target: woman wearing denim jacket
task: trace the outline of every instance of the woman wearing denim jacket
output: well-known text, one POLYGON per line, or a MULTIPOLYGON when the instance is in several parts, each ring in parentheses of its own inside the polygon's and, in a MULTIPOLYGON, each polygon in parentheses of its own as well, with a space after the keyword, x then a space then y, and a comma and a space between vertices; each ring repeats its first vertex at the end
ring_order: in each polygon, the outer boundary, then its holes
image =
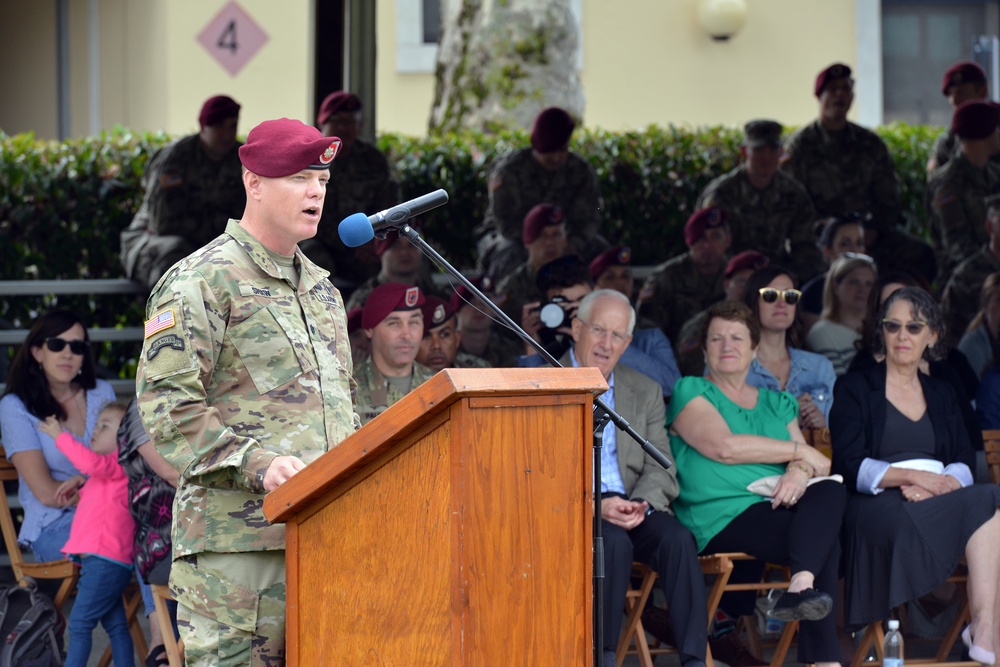
POLYGON ((746 383, 757 387, 789 392, 797 398, 799 404, 800 424, 803 429, 825 428, 832 404, 832 391, 836 376, 831 362, 825 356, 798 349, 802 327, 797 307, 801 294, 796 276, 781 266, 771 265, 754 272, 748 280, 743 300, 751 310, 760 325, 761 341, 756 356, 751 363, 746 383))

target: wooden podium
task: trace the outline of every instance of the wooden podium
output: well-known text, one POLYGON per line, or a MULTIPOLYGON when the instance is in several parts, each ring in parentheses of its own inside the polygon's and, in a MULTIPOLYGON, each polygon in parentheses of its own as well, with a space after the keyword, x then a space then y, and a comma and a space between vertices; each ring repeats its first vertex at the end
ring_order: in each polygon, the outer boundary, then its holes
POLYGON ((534 369, 449 369, 441 372, 266 497, 263 510, 270 521, 287 523, 287 662, 288 666, 395 665, 400 666, 587 665, 592 659, 592 399, 608 388, 598 369, 534 369))

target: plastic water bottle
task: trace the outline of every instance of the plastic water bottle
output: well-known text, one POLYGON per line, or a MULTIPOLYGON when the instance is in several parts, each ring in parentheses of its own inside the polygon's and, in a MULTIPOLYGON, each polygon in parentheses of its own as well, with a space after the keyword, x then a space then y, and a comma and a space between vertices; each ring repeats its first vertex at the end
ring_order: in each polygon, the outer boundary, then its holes
POLYGON ((904 663, 904 640, 899 628, 899 620, 892 619, 888 621, 889 632, 885 636, 883 647, 883 667, 903 667, 904 663))

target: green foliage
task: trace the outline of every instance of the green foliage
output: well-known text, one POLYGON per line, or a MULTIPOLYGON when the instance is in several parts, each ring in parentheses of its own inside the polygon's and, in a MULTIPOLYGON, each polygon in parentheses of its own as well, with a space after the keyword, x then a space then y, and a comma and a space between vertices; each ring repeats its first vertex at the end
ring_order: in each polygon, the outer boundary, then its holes
MULTIPOLYGON (((60 143, 37 141, 32 135, 0 136, 0 280, 119 278, 123 276, 118 257, 120 232, 128 225, 142 198, 141 175, 150 154, 170 139, 162 134, 135 135, 122 127, 97 137, 60 143)), ((689 128, 652 126, 643 130, 617 133, 600 130, 576 132, 571 148, 590 160, 600 180, 605 206, 604 234, 612 241, 632 246, 636 264, 653 264, 683 251, 682 228, 700 191, 714 178, 738 164, 740 130, 725 127, 689 128)), ((470 132, 418 139, 390 133, 379 138, 378 144, 394 164, 402 179, 403 196, 408 199, 442 187, 450 193, 450 204, 426 214, 422 232, 457 266, 468 269, 474 267, 475 229, 482 219, 488 202, 487 183, 489 169, 497 157, 530 143, 524 131, 502 131, 490 134, 470 132)), ((893 156, 900 182, 907 229, 926 237, 924 205, 926 159, 939 127, 892 125, 877 129, 893 156)), ((26 327, 39 312, 57 306, 78 310, 94 326, 139 326, 143 317, 143 303, 132 297, 49 296, 39 298, 5 297, 0 302, 0 316, 9 326, 26 327)), ((135 346, 106 344, 101 363, 126 374, 134 367, 135 346)))

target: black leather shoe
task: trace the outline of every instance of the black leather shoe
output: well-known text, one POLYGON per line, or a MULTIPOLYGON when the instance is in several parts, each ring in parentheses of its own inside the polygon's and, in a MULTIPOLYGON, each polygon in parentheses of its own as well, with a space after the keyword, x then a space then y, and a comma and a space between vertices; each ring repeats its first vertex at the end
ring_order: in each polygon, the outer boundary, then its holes
POLYGON ((785 592, 779 597, 774 606, 767 614, 772 617, 784 621, 799 621, 803 620, 812 621, 821 620, 831 613, 833 605, 832 596, 810 588, 796 593, 785 592))

